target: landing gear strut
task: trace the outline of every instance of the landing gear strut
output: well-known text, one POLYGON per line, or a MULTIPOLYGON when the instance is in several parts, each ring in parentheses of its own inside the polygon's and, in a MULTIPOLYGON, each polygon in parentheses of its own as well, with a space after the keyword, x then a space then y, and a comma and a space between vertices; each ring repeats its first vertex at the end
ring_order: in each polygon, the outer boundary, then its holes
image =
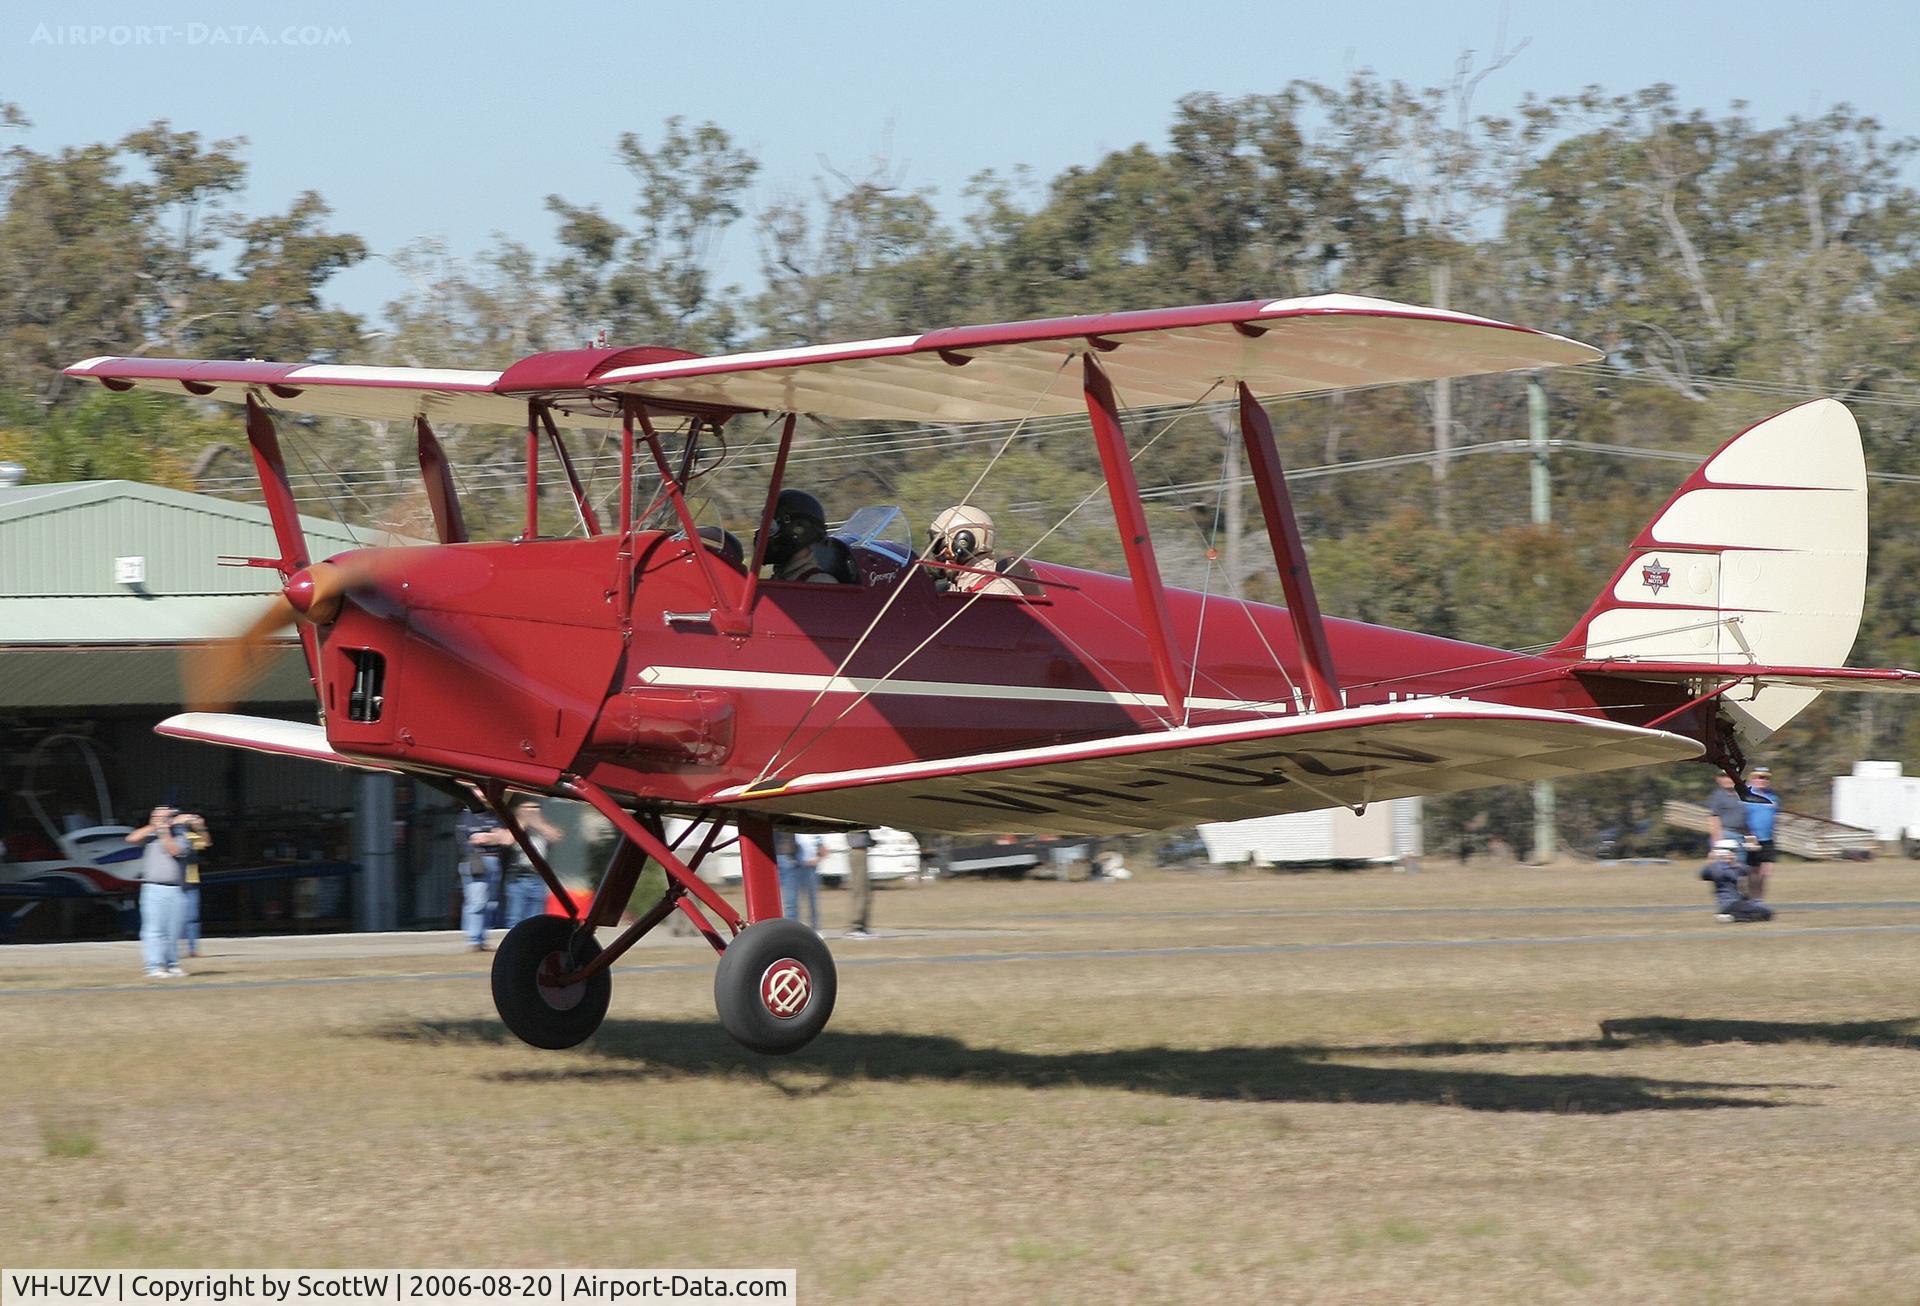
POLYGON ((499 1015, 512 1033, 534 1046, 556 1050, 575 1046, 592 1035, 604 1018, 610 998, 610 966, 640 938, 677 910, 687 916, 720 956, 714 982, 716 1007, 724 1028, 746 1048, 771 1056, 797 1052, 819 1034, 831 1016, 837 993, 836 969, 830 951, 814 930, 782 917, 771 824, 763 818, 739 817, 739 848, 747 901, 746 919, 697 874, 697 868, 716 847, 720 824, 711 818, 691 857, 683 861, 677 851, 698 826, 668 843, 659 815, 629 813, 597 786, 575 777, 563 789, 595 806, 624 836, 584 918, 537 916, 517 925, 502 942, 493 965, 493 990, 499 1015), (663 896, 603 950, 594 938, 595 926, 615 924, 649 858, 664 869, 669 884, 663 896))

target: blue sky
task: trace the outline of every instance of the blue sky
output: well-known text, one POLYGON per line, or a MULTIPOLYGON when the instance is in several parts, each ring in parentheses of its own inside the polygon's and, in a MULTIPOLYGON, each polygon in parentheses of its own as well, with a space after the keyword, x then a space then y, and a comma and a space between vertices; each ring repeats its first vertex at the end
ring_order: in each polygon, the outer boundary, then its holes
MULTIPOLYGON (((37 149, 110 139, 159 117, 208 137, 247 136, 253 212, 279 206, 309 187, 333 203, 337 222, 385 255, 416 236, 440 236, 460 255, 482 249, 496 230, 548 247, 553 225, 541 206, 548 192, 624 214, 635 190, 613 159, 613 140, 627 129, 652 139, 668 115, 718 122, 762 161, 755 202, 806 189, 823 162, 857 173, 884 150, 908 187, 933 186, 951 206, 973 172, 1025 163, 1043 177, 1138 141, 1161 142, 1174 100, 1191 90, 1236 94, 1275 90, 1296 77, 1336 82, 1362 66, 1420 86, 1445 83, 1461 50, 1490 51, 1504 12, 1509 42, 1529 46, 1483 86, 1476 109, 1503 110, 1528 91, 1556 95, 1595 82, 1615 91, 1671 81, 1686 102, 1717 110, 1741 98, 1763 122, 1851 103, 1899 134, 1920 135, 1920 93, 1911 66, 1920 42, 1920 6, 1877 0, 1831 3, 1622 1, 1602 6, 1496 0, 1354 3, 1021 3, 772 5, 715 0, 700 6, 474 0, 461 4, 89 4, 18 0, 0 14, 0 99, 18 102, 35 122, 24 140, 37 149)), ((378 258, 335 282, 336 301, 376 315, 399 281, 378 258)), ((753 233, 741 223, 722 252, 728 276, 752 277, 753 233)))

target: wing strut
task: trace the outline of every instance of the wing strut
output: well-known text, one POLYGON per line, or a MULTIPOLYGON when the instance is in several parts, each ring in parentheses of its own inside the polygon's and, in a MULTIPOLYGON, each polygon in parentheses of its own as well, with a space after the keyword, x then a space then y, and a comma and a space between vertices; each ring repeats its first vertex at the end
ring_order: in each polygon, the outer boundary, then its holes
POLYGON ((280 555, 277 565, 284 578, 307 566, 310 561, 299 518, 298 506, 294 498, 272 418, 256 398, 249 392, 246 402, 246 429, 251 454, 267 505, 280 555))
POLYGON ((1300 654, 1314 712, 1334 711, 1342 706, 1341 694, 1298 525, 1268 416, 1244 382, 1238 384, 1240 428, 1300 654))
POLYGON ((443 544, 464 543, 468 538, 456 487, 452 478, 451 467, 442 447, 424 416, 416 416, 417 455, 439 542, 443 544))
MULTIPOLYGON (((310 558, 298 510, 271 415, 250 390, 246 398, 245 423, 249 446, 280 553, 276 565, 283 583, 309 564, 310 558)), ((310 622, 295 622, 309 673, 309 679, 323 720, 327 709, 320 675, 320 648, 317 633, 310 622)))
POLYGON ((540 508, 539 501, 540 407, 538 399, 530 399, 527 404, 526 451, 526 513, 523 540, 532 540, 539 537, 540 508))
POLYGON ((1185 719, 1184 692, 1174 657, 1170 614, 1113 389, 1091 352, 1083 361, 1085 399, 1106 476, 1108 490, 1159 687, 1175 722, 1185 719))
POLYGON ((564 474, 584 531, 589 536, 601 534, 601 530, 597 515, 584 488, 549 407, 543 404, 539 408, 540 417, 546 431, 550 445, 564 474))

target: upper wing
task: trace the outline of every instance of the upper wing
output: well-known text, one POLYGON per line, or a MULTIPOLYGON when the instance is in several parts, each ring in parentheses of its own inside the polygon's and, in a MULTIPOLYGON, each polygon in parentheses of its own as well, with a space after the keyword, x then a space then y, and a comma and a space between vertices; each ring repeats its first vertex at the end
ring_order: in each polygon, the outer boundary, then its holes
POLYGON ((1352 708, 1303 717, 1226 724, 860 770, 779 778, 707 794, 707 802, 739 810, 934 832, 1016 831, 1069 834, 1133 833, 1207 821, 1285 813, 1563 776, 1700 756, 1700 744, 1677 735, 1564 713, 1460 700, 1441 700, 1352 708))
POLYGON ((1079 412, 1084 406, 1078 375, 1063 366, 1073 355, 1094 351, 1126 407, 1191 403, 1222 380, 1242 380, 1258 395, 1270 396, 1590 362, 1599 352, 1567 339, 1474 316, 1361 297, 1329 296, 1110 314, 948 329, 911 337, 659 363, 607 371, 599 384, 640 395, 772 411, 796 411, 852 419, 942 422, 987 421, 1079 412))
POLYGON ((946 329, 879 340, 663 361, 658 350, 584 350, 533 356, 502 372, 102 357, 75 364, 66 373, 121 388, 137 387, 242 402, 250 392, 284 411, 390 420, 423 416, 457 422, 524 423, 528 398, 544 398, 564 425, 604 425, 612 421, 608 394, 631 394, 664 402, 870 420, 948 422, 1001 420, 1082 410, 1079 379, 1065 365, 1076 354, 1095 352, 1126 407, 1194 402, 1223 380, 1244 380, 1256 394, 1270 396, 1591 362, 1598 352, 1565 338, 1465 314, 1353 296, 1330 296, 1141 311, 946 329))

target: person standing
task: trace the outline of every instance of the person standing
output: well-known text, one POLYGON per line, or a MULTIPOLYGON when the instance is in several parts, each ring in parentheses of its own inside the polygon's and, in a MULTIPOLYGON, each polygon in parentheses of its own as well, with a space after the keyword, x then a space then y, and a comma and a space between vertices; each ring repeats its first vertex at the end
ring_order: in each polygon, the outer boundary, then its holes
POLYGON ((141 845, 140 933, 145 974, 154 979, 184 976, 178 963, 178 944, 181 931, 185 867, 189 847, 186 837, 186 827, 177 823, 178 814, 168 805, 154 807, 146 824, 126 835, 127 843, 141 845))
POLYGON ((867 831, 854 831, 845 836, 848 847, 846 881, 850 896, 850 923, 845 935, 850 938, 871 938, 870 920, 872 896, 872 887, 868 872, 868 852, 871 837, 867 831))
POLYGON ((1710 851, 1725 840, 1743 841, 1748 832, 1748 805, 1742 801, 1734 786, 1733 778, 1729 774, 1722 773, 1716 776, 1716 788, 1707 801, 1710 851))
POLYGON ((1753 846, 1747 852, 1748 871, 1747 882, 1748 897, 1755 902, 1764 901, 1766 887, 1775 859, 1775 828, 1780 809, 1780 798, 1772 786, 1770 768, 1754 767, 1749 776, 1749 788, 1753 797, 1744 804, 1748 831, 1753 846))
POLYGON ((197 958, 200 954, 201 922, 201 876, 200 853, 210 846, 211 842, 203 816, 183 813, 177 818, 186 828, 185 837, 188 847, 183 884, 181 938, 188 958, 197 958))
POLYGON ((500 895, 502 847, 498 836, 504 835, 509 844, 511 840, 492 813, 467 811, 459 816, 457 827, 462 853, 459 872, 462 892, 461 926, 469 949, 475 952, 487 952, 487 921, 500 895))
MULTIPOLYGON (((504 842, 506 926, 509 930, 524 920, 544 912, 548 890, 545 882, 511 833, 504 829, 499 832, 504 842)), ((511 808, 514 818, 543 860, 552 846, 561 840, 561 832, 543 817, 538 799, 527 796, 516 801, 511 808)))
POLYGON ((818 903, 819 867, 823 852, 821 836, 813 833, 794 834, 793 871, 789 879, 792 889, 785 895, 785 914, 794 919, 802 919, 800 908, 803 900, 806 908, 804 923, 817 932, 819 928, 819 908, 818 903))

